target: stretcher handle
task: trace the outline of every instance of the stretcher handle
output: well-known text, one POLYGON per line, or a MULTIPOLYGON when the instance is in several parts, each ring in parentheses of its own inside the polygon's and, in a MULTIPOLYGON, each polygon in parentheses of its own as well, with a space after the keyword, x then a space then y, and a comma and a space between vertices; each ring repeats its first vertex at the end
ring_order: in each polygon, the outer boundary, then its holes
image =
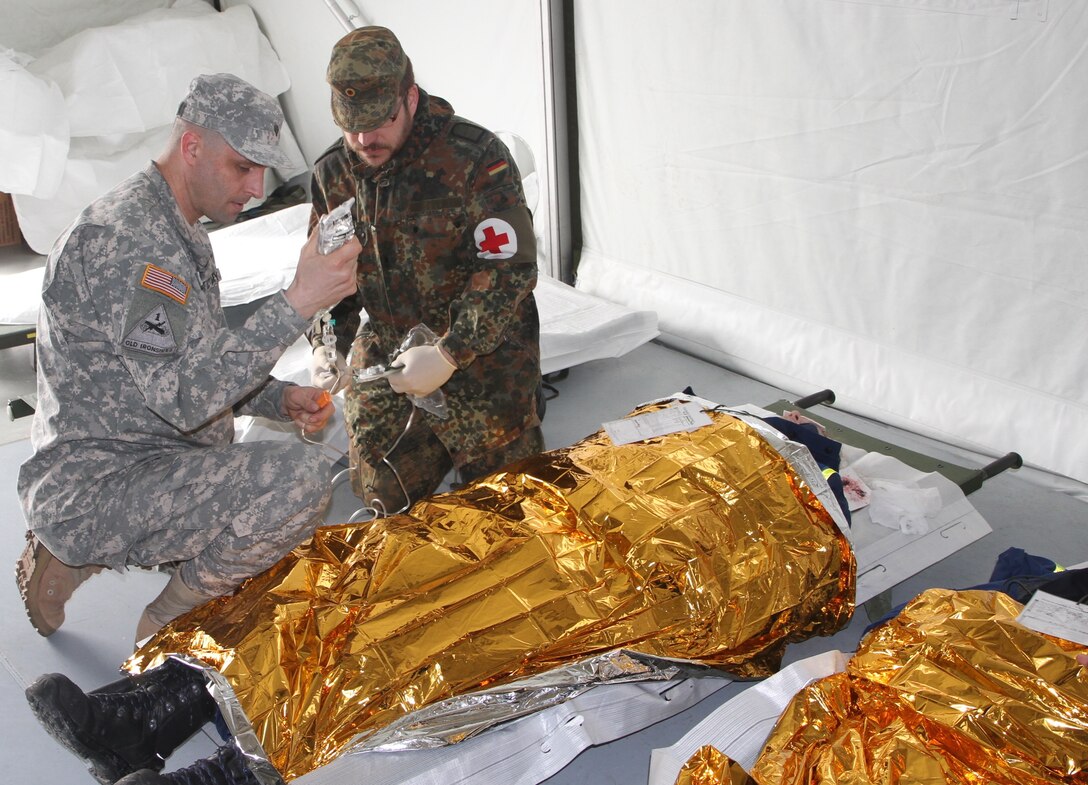
POLYGON ((991 478, 1007 469, 1020 469, 1023 465, 1023 459, 1017 452, 1009 452, 1003 456, 980 468, 979 472, 982 476, 983 480, 991 478))
POLYGON ((806 409, 816 405, 824 403, 830 405, 835 402, 835 393, 830 389, 824 389, 824 390, 807 395, 793 402, 795 406, 806 409))

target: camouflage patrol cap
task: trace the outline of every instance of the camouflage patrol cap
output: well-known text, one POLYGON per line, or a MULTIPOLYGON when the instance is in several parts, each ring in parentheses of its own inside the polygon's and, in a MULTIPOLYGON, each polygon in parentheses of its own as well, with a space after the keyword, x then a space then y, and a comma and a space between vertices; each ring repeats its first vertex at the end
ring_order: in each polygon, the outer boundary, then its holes
POLYGON ((279 147, 279 132, 285 117, 277 100, 233 74, 220 73, 198 76, 192 80, 189 93, 180 105, 177 114, 179 118, 219 133, 235 151, 260 166, 286 167, 291 165, 291 161, 279 147))
POLYGON ((332 89, 331 105, 334 121, 343 130, 356 133, 371 131, 383 125, 392 114, 401 92, 401 86, 408 68, 409 61, 394 33, 385 27, 370 26, 356 29, 344 36, 334 45, 327 72, 327 79, 332 89))

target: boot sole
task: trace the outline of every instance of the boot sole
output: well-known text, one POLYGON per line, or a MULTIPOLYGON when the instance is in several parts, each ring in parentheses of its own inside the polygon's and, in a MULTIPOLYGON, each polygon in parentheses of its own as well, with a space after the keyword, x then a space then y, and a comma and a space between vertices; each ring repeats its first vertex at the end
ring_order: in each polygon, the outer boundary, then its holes
MULTIPOLYGON (((55 687, 51 682, 40 680, 26 689, 26 697, 33 713, 49 734, 63 746, 87 763, 89 772, 101 785, 111 785, 125 776, 137 770, 132 764, 109 750, 85 743, 79 736, 79 730, 57 704, 55 687)), ((68 679, 62 675, 56 677, 68 679)))
POLYGON ((37 613, 30 600, 31 594, 36 593, 38 584, 51 556, 42 547, 29 529, 26 534, 27 543, 16 565, 16 580, 26 615, 35 630, 43 637, 49 637, 59 628, 46 623, 43 617, 37 613))

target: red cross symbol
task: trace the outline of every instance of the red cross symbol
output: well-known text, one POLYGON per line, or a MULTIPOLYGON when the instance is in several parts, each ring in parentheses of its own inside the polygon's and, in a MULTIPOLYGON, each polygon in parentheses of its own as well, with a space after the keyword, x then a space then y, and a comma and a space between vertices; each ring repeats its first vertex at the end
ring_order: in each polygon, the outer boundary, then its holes
POLYGON ((502 251, 503 247, 509 242, 509 235, 505 232, 501 234, 496 234, 495 229, 489 225, 483 228, 484 239, 480 244, 480 249, 488 253, 496 254, 502 251))

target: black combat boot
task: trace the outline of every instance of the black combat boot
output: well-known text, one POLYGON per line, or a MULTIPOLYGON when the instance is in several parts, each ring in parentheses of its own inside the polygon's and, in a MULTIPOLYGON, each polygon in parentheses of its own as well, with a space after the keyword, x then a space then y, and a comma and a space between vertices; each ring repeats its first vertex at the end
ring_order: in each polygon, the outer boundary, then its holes
POLYGON ((99 782, 110 785, 128 774, 142 769, 161 770, 169 754, 215 716, 216 704, 206 688, 202 672, 170 658, 164 665, 139 675, 129 677, 86 694, 63 674, 49 674, 41 677, 25 691, 32 710, 47 731, 59 742, 88 763, 90 772, 99 782))
POLYGON ((129 775, 118 781, 115 785, 260 785, 259 781, 247 765, 245 757, 234 745, 228 744, 218 749, 216 753, 185 768, 165 774, 150 770, 142 770, 129 775))

